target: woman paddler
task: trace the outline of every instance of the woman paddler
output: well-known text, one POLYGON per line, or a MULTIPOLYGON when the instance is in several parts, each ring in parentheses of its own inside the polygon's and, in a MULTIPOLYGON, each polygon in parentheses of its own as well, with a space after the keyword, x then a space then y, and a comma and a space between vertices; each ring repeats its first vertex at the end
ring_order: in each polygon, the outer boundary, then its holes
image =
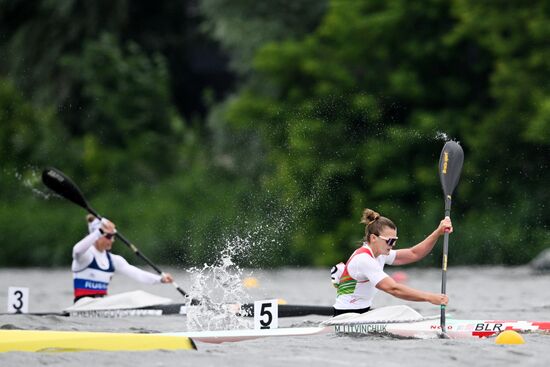
POLYGON ((415 246, 407 249, 394 250, 398 239, 396 225, 389 219, 368 208, 363 211, 361 223, 365 224, 365 236, 361 247, 354 251, 346 264, 340 263, 331 270, 333 282, 337 289, 337 296, 334 306, 334 316, 348 312, 361 313, 369 311, 376 293, 380 290, 402 299, 412 301, 428 302, 437 305, 447 305, 448 301, 447 295, 422 291, 398 283, 384 272, 384 265, 402 265, 417 262, 431 252, 439 237, 445 233, 453 231, 451 220, 447 217, 442 220, 436 230, 415 246))
POLYGON ((76 244, 73 248, 73 258, 72 267, 74 282, 74 302, 84 297, 102 297, 106 295, 111 278, 115 272, 124 274, 142 283, 149 284, 169 283, 173 282, 172 276, 167 273, 160 275, 154 274, 140 269, 128 263, 122 256, 113 254, 110 251, 115 240, 116 230, 115 224, 105 218, 100 220, 89 214, 86 218, 88 223, 89 234, 76 244))

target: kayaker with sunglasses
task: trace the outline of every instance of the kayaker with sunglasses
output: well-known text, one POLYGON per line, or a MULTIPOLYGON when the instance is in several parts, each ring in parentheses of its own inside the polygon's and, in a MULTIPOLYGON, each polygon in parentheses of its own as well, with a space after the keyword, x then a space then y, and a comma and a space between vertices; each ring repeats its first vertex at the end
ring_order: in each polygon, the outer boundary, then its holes
POLYGON ((140 282, 147 284, 169 283, 173 282, 172 276, 167 273, 160 275, 154 274, 140 269, 130 264, 121 256, 110 253, 114 241, 116 237, 116 228, 115 224, 105 218, 100 220, 89 214, 86 218, 88 223, 89 234, 76 244, 73 248, 73 258, 72 267, 74 282, 74 290, 75 302, 84 297, 102 297, 107 295, 108 285, 114 273, 122 273, 140 282))
POLYGON ((331 272, 333 283, 337 289, 337 295, 334 307, 334 316, 348 312, 361 313, 369 311, 376 293, 380 290, 402 299, 410 301, 430 302, 435 305, 448 304, 448 297, 443 294, 426 292, 412 288, 397 282, 384 272, 384 265, 403 265, 419 261, 431 252, 439 237, 445 233, 453 231, 451 220, 447 217, 442 220, 437 229, 422 241, 411 248, 394 250, 398 239, 396 225, 389 219, 368 208, 363 211, 361 223, 365 224, 365 235, 362 246, 353 253, 346 264, 341 263, 333 267, 331 272))

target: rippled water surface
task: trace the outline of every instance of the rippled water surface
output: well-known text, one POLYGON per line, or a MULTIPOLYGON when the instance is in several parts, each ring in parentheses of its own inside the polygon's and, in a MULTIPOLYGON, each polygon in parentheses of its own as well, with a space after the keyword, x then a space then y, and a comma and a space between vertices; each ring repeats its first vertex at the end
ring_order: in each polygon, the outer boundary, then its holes
MULTIPOLYGON (((197 342, 198 351, 104 352, 51 353, 0 353, 0 366, 101 366, 110 364, 121 366, 277 366, 285 365, 326 366, 444 366, 452 365, 461 366, 546 366, 550 365, 550 335, 524 335, 526 344, 513 346, 495 345, 494 339, 472 340, 402 340, 385 337, 371 337, 353 338, 328 334, 308 337, 281 337, 215 345, 197 342)), ((535 275, 526 267, 472 267, 452 268, 448 272, 447 290, 450 298, 449 311, 456 318, 516 319, 550 321, 550 275, 535 275)), ((281 297, 291 304, 332 305, 334 294, 327 269, 304 269, 244 270, 242 276, 253 276, 258 279, 259 287, 246 290, 246 301, 281 297)), ((58 317, 54 316, 2 315, 0 319, 0 327, 5 328, 130 332, 162 332, 187 330, 187 321, 185 316, 131 317, 110 319, 58 317)), ((71 276, 70 270, 32 269, 0 269, 0 311, 6 311, 6 294, 9 286, 30 287, 30 312, 59 311, 72 303, 71 276)), ((110 291, 116 293, 133 290, 138 288, 179 301, 181 296, 170 285, 154 286, 142 286, 118 274, 114 279, 110 291)), ((408 274, 408 285, 435 292, 440 288, 440 271, 436 269, 423 269, 399 268, 408 274)), ((438 308, 427 304, 402 301, 380 293, 375 302, 376 307, 406 303, 425 315, 439 314, 438 308)), ((279 318, 279 327, 312 326, 323 320, 324 316, 308 316, 296 318, 279 318)), ((188 273, 171 269, 183 289, 194 281, 188 273)))

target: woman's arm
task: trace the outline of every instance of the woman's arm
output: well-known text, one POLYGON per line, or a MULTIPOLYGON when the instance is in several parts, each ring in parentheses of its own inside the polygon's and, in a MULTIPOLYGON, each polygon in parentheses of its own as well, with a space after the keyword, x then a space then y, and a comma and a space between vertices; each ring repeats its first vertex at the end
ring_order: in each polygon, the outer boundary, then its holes
POLYGON ((392 265, 403 265, 419 261, 430 253, 437 242, 438 238, 447 231, 450 233, 453 231, 452 223, 449 217, 445 217, 440 223, 437 229, 433 232, 421 242, 411 248, 406 249, 396 250, 396 258, 392 265))
POLYGON ((149 284, 156 284, 161 283, 162 277, 158 275, 145 271, 134 266, 129 264, 122 256, 118 255, 111 254, 115 269, 115 271, 123 274, 133 279, 142 283, 149 284))
POLYGON ((448 297, 443 294, 439 294, 422 291, 412 288, 396 282, 391 278, 391 277, 387 277, 377 283, 376 288, 381 290, 398 298, 410 301, 414 301, 427 302, 431 303, 435 305, 447 305, 448 301, 448 297))
POLYGON ((72 254, 73 260, 72 267, 71 265, 73 271, 78 271, 82 269, 92 262, 93 258, 93 254, 89 250, 93 245, 101 236, 100 230, 95 230, 80 241, 74 245, 72 254))

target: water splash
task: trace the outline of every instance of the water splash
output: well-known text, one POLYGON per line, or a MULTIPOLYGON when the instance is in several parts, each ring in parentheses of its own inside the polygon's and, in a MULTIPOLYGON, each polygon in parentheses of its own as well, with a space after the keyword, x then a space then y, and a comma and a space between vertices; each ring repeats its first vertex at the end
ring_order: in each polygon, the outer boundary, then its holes
POLYGON ((436 140, 440 140, 446 142, 451 140, 447 133, 441 131, 437 131, 435 137, 436 140))
POLYGON ((242 285, 243 271, 239 266, 234 263, 233 258, 236 254, 246 250, 252 244, 236 236, 235 239, 226 241, 226 248, 222 251, 220 259, 211 265, 204 264, 202 269, 194 268, 189 270, 194 279, 189 294, 191 299, 198 300, 200 304, 193 306, 187 304, 187 330, 219 330, 252 328, 252 320, 237 315, 241 304, 250 298, 242 285))
POLYGON ((232 244, 234 247, 234 254, 241 264, 245 264, 248 266, 257 266, 258 262, 270 262, 270 257, 277 253, 277 249, 283 246, 282 239, 285 233, 290 231, 295 222, 294 214, 289 210, 280 210, 275 213, 271 213, 259 223, 255 223, 252 228, 248 229, 243 236, 237 235, 233 236, 232 244))
MULTIPOLYGON (((195 306, 187 305, 187 330, 221 330, 251 328, 253 320, 238 315, 240 304, 251 302, 252 298, 247 292, 242 281, 245 277, 244 270, 235 263, 248 264, 263 260, 262 256, 271 256, 271 251, 282 245, 279 238, 283 232, 288 231, 293 222, 291 213, 278 211, 277 214, 269 215, 268 219, 256 224, 243 235, 235 234, 224 241, 223 248, 218 259, 212 264, 204 264, 202 268, 191 268, 192 287, 189 291, 190 299, 197 300, 201 303, 195 306)), ((250 276, 251 272, 245 275, 250 276)))
POLYGON ((42 189, 41 173, 39 169, 31 166, 24 169, 24 171, 16 170, 4 170, 4 172, 8 177, 11 176, 17 181, 20 182, 23 187, 30 190, 34 195, 43 199, 48 200, 53 197, 56 197, 57 195, 42 189))
POLYGON ((253 319, 238 316, 239 307, 235 305, 252 302, 252 298, 243 285, 244 271, 238 264, 249 266, 256 266, 260 263, 270 261, 272 256, 277 255, 279 248, 283 247, 283 237, 296 225, 297 213, 301 213, 305 208, 296 208, 296 205, 287 205, 273 209, 276 205, 265 205, 268 209, 263 218, 258 222, 256 218, 247 218, 237 217, 235 221, 239 226, 225 231, 231 234, 222 242, 223 246, 218 259, 211 264, 205 264, 200 268, 192 268, 188 271, 191 275, 190 299, 199 300, 199 304, 195 306, 187 305, 187 330, 222 330, 246 328, 252 328, 253 319))

